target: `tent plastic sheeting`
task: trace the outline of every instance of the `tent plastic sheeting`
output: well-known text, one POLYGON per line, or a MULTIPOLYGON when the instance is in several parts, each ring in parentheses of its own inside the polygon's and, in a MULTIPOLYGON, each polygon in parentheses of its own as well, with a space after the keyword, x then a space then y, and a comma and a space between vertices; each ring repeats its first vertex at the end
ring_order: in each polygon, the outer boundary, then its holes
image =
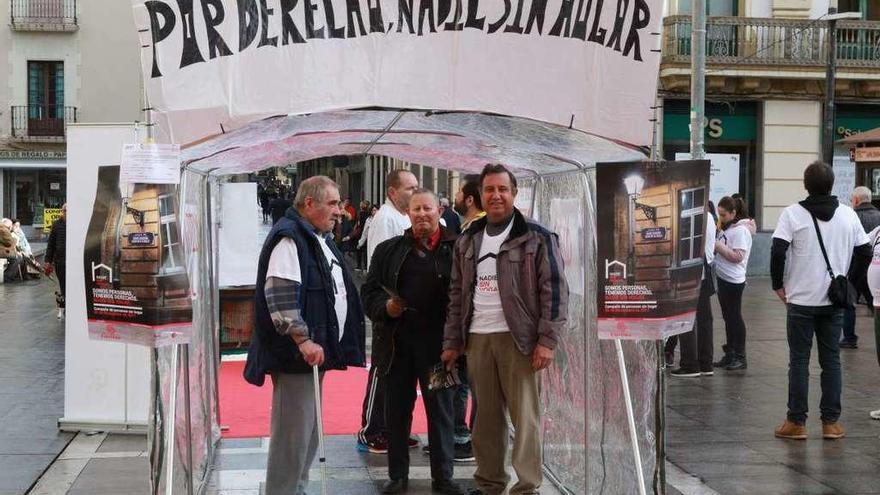
MULTIPOLYGON (((637 480, 614 342, 597 339, 595 211, 595 164, 601 162, 645 160, 645 155, 638 150, 579 131, 526 119, 474 113, 439 113, 385 110, 355 110, 269 118, 185 148, 181 205, 199 221, 182 223, 183 237, 193 249, 189 261, 190 277, 199 296, 193 301, 195 337, 188 357, 192 459, 183 435, 176 435, 172 478, 175 491, 183 490, 186 478, 178 473, 192 473, 197 493, 206 486, 219 433, 217 414, 217 316, 219 308, 217 285, 216 229, 218 185, 225 175, 250 172, 319 157, 350 154, 390 156, 415 163, 477 174, 487 162, 502 163, 511 167, 520 178, 518 206, 552 230, 564 233, 561 244, 570 291, 569 326, 556 352, 555 364, 542 376, 544 463, 548 477, 569 493, 638 493, 637 480)), ((623 341, 647 488, 658 485, 658 359, 654 342, 623 341)), ((156 371, 157 395, 154 409, 153 455, 167 448, 159 431, 173 422, 178 432, 184 429, 184 408, 179 407, 173 420, 168 414, 171 385, 175 381, 180 395, 186 363, 173 366, 169 350, 162 349, 156 371)), ((165 493, 169 463, 154 464, 154 492, 165 493)))

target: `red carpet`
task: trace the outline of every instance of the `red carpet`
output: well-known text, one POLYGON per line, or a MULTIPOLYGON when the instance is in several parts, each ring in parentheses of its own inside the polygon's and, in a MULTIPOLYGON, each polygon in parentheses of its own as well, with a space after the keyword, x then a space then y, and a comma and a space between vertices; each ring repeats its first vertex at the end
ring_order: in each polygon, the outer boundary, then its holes
MULTIPOLYGON (((263 387, 256 387, 246 382, 242 377, 245 361, 222 362, 219 376, 220 402, 220 424, 230 428, 222 432, 224 438, 267 437, 269 432, 272 392, 272 382, 268 376, 263 387)), ((349 434, 356 434, 360 427, 362 404, 366 388, 367 370, 363 368, 351 368, 346 371, 331 371, 326 374, 322 383, 323 403, 324 431, 326 435, 349 434)), ((413 425, 413 433, 425 433, 427 429, 424 407, 419 396, 414 412, 413 425)))

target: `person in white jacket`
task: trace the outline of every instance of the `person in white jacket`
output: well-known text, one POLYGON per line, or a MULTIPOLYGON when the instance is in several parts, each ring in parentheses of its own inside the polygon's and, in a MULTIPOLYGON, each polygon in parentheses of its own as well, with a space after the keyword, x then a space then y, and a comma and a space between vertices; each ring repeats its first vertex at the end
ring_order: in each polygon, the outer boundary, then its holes
MULTIPOLYGON (((373 254, 377 246, 388 239, 402 235, 411 225, 407 211, 410 199, 419 185, 416 176, 407 170, 399 169, 390 171, 386 179, 387 199, 371 220, 367 237, 367 268, 370 268, 373 254)), ((357 436, 359 450, 377 454, 387 454, 387 428, 385 418, 385 377, 378 375, 377 368, 371 366, 362 411, 362 425, 357 436)), ((418 446, 418 440, 410 438, 410 447, 418 446)))
POLYGON ((373 253, 378 245, 384 241, 403 234, 406 229, 410 227, 410 220, 406 213, 409 201, 413 193, 419 186, 418 181, 414 174, 407 170, 398 169, 390 172, 386 178, 387 194, 386 200, 374 217, 371 226, 371 233, 367 241, 367 268, 369 269, 373 253))
MULTIPOLYGON (((880 237, 880 226, 868 233, 872 248, 872 259, 867 272, 867 280, 868 286, 873 297, 874 317, 874 330, 876 342, 876 349, 878 364, 880 364, 880 310, 880 279, 880 243, 877 238, 880 237)), ((871 418, 876 420, 880 420, 880 408, 869 413, 871 418)))

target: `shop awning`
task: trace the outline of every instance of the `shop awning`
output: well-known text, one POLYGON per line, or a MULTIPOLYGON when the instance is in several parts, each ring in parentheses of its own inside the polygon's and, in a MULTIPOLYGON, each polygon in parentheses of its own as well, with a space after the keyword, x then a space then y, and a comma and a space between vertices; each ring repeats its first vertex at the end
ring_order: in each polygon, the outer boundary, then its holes
POLYGON ((30 170, 53 169, 67 169, 67 164, 65 160, 17 160, 0 160, 0 169, 30 170))
POLYGON ((876 143, 880 142, 880 127, 874 129, 856 134, 837 141, 839 144, 855 144, 876 143))

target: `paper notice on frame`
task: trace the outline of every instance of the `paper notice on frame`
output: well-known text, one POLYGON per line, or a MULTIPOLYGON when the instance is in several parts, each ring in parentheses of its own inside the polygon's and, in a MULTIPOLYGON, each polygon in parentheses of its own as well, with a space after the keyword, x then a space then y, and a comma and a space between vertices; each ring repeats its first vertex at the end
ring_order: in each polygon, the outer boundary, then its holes
POLYGON ((180 146, 176 144, 150 144, 134 143, 136 144, 123 144, 120 182, 132 184, 136 183, 147 184, 180 184, 180 146))
POLYGON ((597 294, 599 339, 657 340, 692 330, 703 275, 706 225, 714 220, 707 208, 709 193, 709 161, 684 161, 680 162, 639 162, 598 164, 596 177, 597 203, 597 294))

